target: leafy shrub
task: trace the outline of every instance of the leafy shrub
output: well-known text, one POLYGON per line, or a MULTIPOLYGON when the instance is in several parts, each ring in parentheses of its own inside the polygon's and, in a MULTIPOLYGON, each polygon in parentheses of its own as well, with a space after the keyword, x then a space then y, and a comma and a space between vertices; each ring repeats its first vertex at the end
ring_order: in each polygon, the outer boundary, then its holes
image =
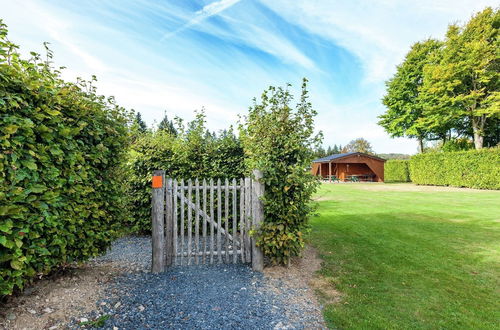
POLYGON ((168 177, 179 179, 208 178, 239 178, 243 176, 243 150, 240 142, 231 129, 222 132, 218 135, 208 132, 205 127, 205 119, 204 112, 200 112, 195 120, 189 123, 186 128, 178 118, 176 134, 172 134, 166 130, 158 130, 154 132, 148 132, 139 136, 133 145, 129 157, 129 172, 128 187, 131 204, 132 221, 129 226, 133 232, 149 233, 151 229, 151 176, 153 171, 159 169, 165 170, 168 177))
POLYGON ((385 162, 384 169, 384 182, 410 182, 409 167, 409 160, 389 160, 385 162))
POLYGON ((50 61, 52 54, 48 49, 47 61, 41 61, 38 54, 33 53, 31 60, 23 60, 16 51, 17 47, 7 40, 7 29, 0 20, 0 295, 10 295, 15 288, 22 288, 27 281, 36 275, 45 274, 56 267, 75 261, 84 260, 97 255, 108 247, 125 215, 122 186, 122 165, 128 137, 127 118, 124 110, 115 104, 114 99, 96 95, 91 83, 80 81, 76 84, 68 83, 60 79, 60 72, 51 68, 50 61))
POLYGON ((468 139, 464 138, 459 138, 455 139, 452 139, 445 142, 442 147, 441 150, 446 152, 459 151, 466 150, 470 150, 474 149, 474 145, 473 142, 468 139))
POLYGON ((255 102, 240 127, 240 134, 245 152, 247 169, 258 169, 262 171, 264 176, 265 192, 263 200, 264 204, 264 222, 256 235, 258 244, 273 263, 287 263, 290 257, 299 255, 304 245, 303 235, 311 210, 311 197, 318 185, 318 181, 307 169, 313 158, 312 146, 319 146, 320 136, 313 136, 314 130, 314 118, 316 112, 308 101, 306 82, 304 78, 301 97, 294 110, 290 107, 293 97, 287 89, 271 87, 262 94, 260 103, 255 102))
POLYGON ((440 152, 419 154, 412 157, 410 161, 410 176, 412 181, 417 184, 430 185, 438 185, 464 187, 486 189, 500 189, 500 148, 494 148, 490 149, 486 149, 452 152, 440 152))

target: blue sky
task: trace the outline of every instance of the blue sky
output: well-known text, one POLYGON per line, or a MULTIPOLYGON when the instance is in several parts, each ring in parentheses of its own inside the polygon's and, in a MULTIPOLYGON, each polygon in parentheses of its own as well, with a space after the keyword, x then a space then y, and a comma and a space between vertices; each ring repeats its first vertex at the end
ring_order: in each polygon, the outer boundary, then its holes
POLYGON ((254 97, 258 97, 267 86, 291 83, 296 91, 303 77, 308 77, 312 104, 318 112, 317 129, 323 131, 325 145, 344 144, 357 137, 364 137, 371 142, 376 152, 416 153, 416 141, 405 139, 392 139, 376 124, 377 118, 384 110, 380 100, 384 93, 384 82, 392 75, 413 42, 430 37, 442 38, 449 23, 466 21, 473 13, 487 6, 495 6, 498 2, 486 0, 436 0, 406 1, 386 0, 372 1, 294 0, 208 0, 204 1, 100 0, 73 1, 53 0, 0 0, 0 16, 9 27, 10 39, 21 46, 21 51, 26 54, 32 50, 42 52, 42 41, 49 41, 55 53, 55 64, 66 66, 65 77, 72 80, 79 76, 87 78, 94 74, 99 78, 98 87, 102 94, 115 96, 121 105, 138 110, 149 125, 160 121, 165 110, 170 117, 179 116, 188 120, 193 118, 195 109, 206 108, 208 127, 214 131, 237 123, 238 115, 245 114, 254 97))

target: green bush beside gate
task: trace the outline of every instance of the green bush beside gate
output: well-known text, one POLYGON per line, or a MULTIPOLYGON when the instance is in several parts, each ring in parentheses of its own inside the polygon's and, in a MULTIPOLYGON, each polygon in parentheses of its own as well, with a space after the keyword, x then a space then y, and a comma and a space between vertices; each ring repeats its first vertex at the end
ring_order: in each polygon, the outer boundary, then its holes
POLYGON ((384 182, 410 182, 409 165, 409 160, 389 160, 385 162, 384 171, 384 182))
POLYGON ((487 149, 452 152, 445 152, 425 153, 416 155, 411 158, 409 166, 411 181, 417 184, 428 185, 437 185, 463 187, 486 189, 500 189, 500 148, 487 149))
POLYGON ((248 169, 258 169, 262 171, 264 176, 265 192, 263 199, 264 205, 264 220, 260 228, 255 234, 257 243, 272 263, 281 264, 287 264, 291 258, 300 254, 304 245, 304 234, 308 227, 308 220, 313 210, 311 198, 319 183, 316 177, 306 170, 314 156, 310 146, 318 146, 322 136, 314 134, 314 118, 316 113, 308 99, 307 80, 304 78, 300 98, 294 109, 291 104, 293 97, 288 88, 270 87, 263 93, 259 102, 255 101, 240 127, 240 134, 246 157, 245 161, 248 169))
POLYGON ((90 83, 79 81, 76 85, 62 80, 58 71, 50 67, 51 52, 48 50, 48 61, 42 60, 34 52, 30 60, 22 60, 16 51, 17 47, 7 40, 7 31, 0 19, 0 296, 10 294, 17 288, 21 288, 34 276, 47 273, 56 267, 95 256, 102 252, 109 246, 126 212, 121 171, 128 139, 127 117, 124 110, 115 104, 113 100, 97 95, 90 83))

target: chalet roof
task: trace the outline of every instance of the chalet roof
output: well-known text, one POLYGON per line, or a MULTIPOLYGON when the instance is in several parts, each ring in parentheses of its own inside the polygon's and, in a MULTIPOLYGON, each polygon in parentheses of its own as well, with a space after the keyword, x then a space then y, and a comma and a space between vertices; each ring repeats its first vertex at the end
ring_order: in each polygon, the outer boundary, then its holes
POLYGON ((321 158, 313 160, 313 163, 319 163, 330 162, 330 161, 348 157, 352 156, 357 155, 368 157, 382 161, 385 161, 385 159, 372 155, 364 153, 358 152, 351 152, 347 153, 335 154, 321 158))

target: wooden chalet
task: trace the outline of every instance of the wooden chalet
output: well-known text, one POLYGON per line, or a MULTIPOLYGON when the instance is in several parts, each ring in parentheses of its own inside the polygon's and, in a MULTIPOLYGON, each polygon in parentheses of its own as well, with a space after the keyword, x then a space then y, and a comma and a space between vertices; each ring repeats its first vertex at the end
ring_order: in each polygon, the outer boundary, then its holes
POLYGON ((384 182, 384 166, 385 160, 379 157, 372 155, 359 152, 351 152, 349 153, 335 154, 314 160, 311 167, 312 174, 320 176, 325 180, 334 181, 363 181, 384 182))

